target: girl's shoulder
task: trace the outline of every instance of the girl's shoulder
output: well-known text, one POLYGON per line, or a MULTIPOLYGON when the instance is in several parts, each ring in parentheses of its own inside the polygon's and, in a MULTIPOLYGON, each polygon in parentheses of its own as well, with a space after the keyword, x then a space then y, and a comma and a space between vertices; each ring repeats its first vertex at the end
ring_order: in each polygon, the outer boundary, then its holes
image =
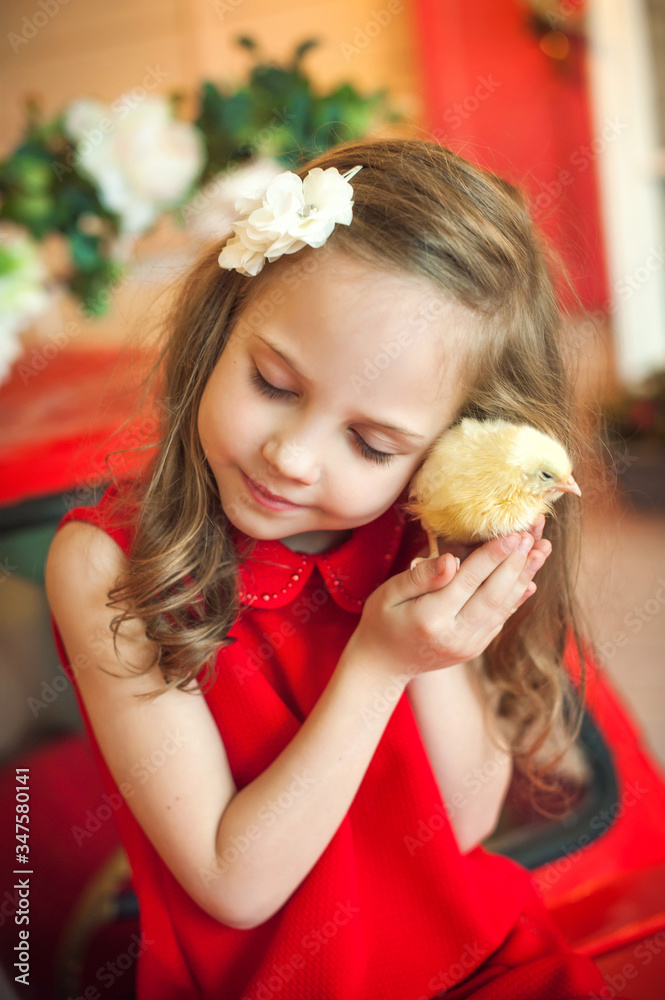
MULTIPOLYGON (((81 505, 70 509, 61 519, 56 529, 56 535, 66 525, 72 522, 82 522, 100 528, 128 555, 131 548, 139 502, 139 489, 136 483, 128 481, 115 484, 110 484, 96 503, 89 505, 81 505)), ((70 530, 69 535, 74 535, 70 530)))
POLYGON ((95 504, 75 506, 65 513, 58 524, 48 552, 45 568, 45 577, 49 602, 52 608, 57 607, 61 601, 70 608, 83 599, 90 588, 100 585, 112 586, 124 568, 131 549, 138 501, 134 483, 110 484, 95 504))

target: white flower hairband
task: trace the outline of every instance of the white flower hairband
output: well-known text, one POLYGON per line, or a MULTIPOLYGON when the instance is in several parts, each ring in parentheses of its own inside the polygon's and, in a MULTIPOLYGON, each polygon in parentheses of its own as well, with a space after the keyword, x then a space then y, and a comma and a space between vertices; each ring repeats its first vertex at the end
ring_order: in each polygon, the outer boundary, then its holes
POLYGON ((235 209, 243 214, 233 225, 235 235, 228 240, 218 258, 221 268, 234 269, 247 276, 255 276, 262 270, 266 259, 271 262, 286 253, 290 254, 308 245, 316 249, 324 244, 337 224, 349 225, 352 219, 353 189, 349 181, 363 166, 359 164, 341 175, 336 167, 310 169, 304 180, 293 172, 285 171, 276 176, 269 184, 262 198, 240 198, 235 201, 235 209))

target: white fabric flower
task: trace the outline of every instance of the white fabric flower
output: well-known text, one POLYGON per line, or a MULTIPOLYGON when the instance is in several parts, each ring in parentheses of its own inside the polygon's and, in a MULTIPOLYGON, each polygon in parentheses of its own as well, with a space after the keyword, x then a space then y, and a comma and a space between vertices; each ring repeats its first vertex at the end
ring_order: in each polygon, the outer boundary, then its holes
POLYGON ((20 335, 49 304, 50 297, 44 285, 48 276, 36 243, 27 232, 9 223, 2 223, 0 227, 0 384, 8 377, 13 364, 22 351, 20 335))
POLYGON ((122 232, 139 234, 151 227, 162 212, 180 204, 201 172, 205 161, 205 144, 201 132, 191 123, 174 120, 169 103, 164 97, 145 97, 132 105, 122 97, 109 107, 97 101, 81 100, 73 102, 66 111, 64 128, 77 147, 77 167, 98 186, 100 200, 106 208, 120 215, 122 232))
POLYGON ((234 165, 210 180, 204 187, 200 188, 184 209, 184 216, 188 231, 201 240, 221 240, 233 229, 233 223, 238 219, 237 201, 241 198, 251 197, 255 199, 264 192, 272 179, 283 171, 283 165, 275 159, 267 157, 260 157, 247 163, 234 165))
POLYGON ((254 276, 260 272, 267 260, 272 262, 283 254, 295 252, 307 245, 317 248, 324 244, 337 224, 349 225, 352 219, 353 189, 348 180, 362 167, 358 166, 342 175, 335 167, 311 169, 303 180, 294 173, 285 170, 270 182, 262 199, 238 198, 235 207, 243 215, 233 226, 235 235, 228 241, 218 257, 220 267, 237 270, 248 276, 254 276))

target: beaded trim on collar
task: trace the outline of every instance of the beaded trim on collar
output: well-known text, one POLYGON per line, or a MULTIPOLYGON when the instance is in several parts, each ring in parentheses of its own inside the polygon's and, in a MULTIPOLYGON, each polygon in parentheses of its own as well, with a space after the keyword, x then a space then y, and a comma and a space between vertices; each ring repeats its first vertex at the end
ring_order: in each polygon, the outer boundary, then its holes
POLYGON ((312 554, 293 551, 279 540, 257 540, 252 554, 243 560, 243 554, 249 542, 248 536, 230 524, 230 532, 240 560, 239 570, 240 578, 239 601, 245 605, 267 609, 283 607, 298 597, 316 568, 327 590, 339 606, 348 611, 360 613, 366 599, 386 579, 399 547, 408 517, 397 502, 373 521, 353 529, 352 535, 344 542, 324 552, 312 554))

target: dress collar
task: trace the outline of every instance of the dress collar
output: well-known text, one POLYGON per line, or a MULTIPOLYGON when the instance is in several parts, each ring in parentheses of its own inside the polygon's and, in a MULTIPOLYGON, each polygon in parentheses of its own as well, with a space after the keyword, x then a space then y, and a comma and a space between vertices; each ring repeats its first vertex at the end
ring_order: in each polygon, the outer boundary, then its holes
POLYGON ((339 606, 348 611, 360 613, 366 599, 387 577, 399 547, 408 518, 400 504, 396 502, 374 521, 355 528, 347 540, 321 553, 305 553, 292 551, 280 540, 256 540, 250 556, 242 557, 251 540, 246 534, 229 523, 230 534, 239 557, 239 600, 241 604, 268 609, 283 607, 295 599, 303 589, 316 567, 328 591, 339 606))

